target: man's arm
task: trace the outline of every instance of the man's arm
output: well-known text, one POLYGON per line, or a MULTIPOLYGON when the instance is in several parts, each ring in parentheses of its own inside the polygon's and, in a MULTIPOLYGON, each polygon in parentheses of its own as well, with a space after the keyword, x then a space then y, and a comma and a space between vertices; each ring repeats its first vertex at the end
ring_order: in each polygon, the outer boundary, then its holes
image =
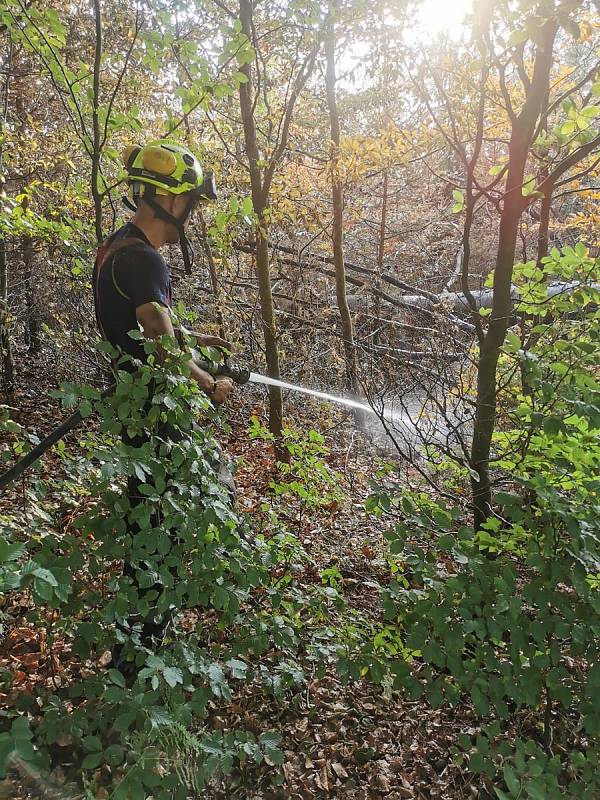
MULTIPOLYGON (((169 315, 166 309, 156 302, 148 302, 136 308, 136 317, 143 329, 145 339, 156 339, 163 335, 175 336, 175 332, 169 315)), ((228 378, 220 376, 216 378, 203 370, 190 358, 188 364, 191 372, 191 376, 198 384, 200 388, 218 404, 222 403, 233 389, 233 382, 228 378)), ((159 349, 158 356, 159 360, 165 357, 159 349)))
POLYGON ((186 329, 182 326, 174 329, 176 335, 182 333, 194 338, 198 347, 215 347, 232 351, 232 343, 217 336, 202 334, 196 331, 186 329))

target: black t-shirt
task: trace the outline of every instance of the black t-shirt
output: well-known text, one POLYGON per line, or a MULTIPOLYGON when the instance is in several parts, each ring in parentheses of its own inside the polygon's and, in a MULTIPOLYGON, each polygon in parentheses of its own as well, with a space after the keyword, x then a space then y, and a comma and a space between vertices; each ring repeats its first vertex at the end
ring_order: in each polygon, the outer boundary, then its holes
MULTIPOLYGON (((124 352, 144 361, 145 355, 142 343, 128 336, 129 331, 138 329, 136 308, 146 303, 157 302, 166 307, 171 306, 171 279, 166 261, 151 244, 141 229, 131 223, 127 223, 111 236, 100 250, 94 267, 92 281, 97 322, 104 338, 124 352), (98 267, 106 248, 118 240, 131 237, 142 240, 118 251, 98 267)), ((133 369, 125 365, 125 369, 133 369)))

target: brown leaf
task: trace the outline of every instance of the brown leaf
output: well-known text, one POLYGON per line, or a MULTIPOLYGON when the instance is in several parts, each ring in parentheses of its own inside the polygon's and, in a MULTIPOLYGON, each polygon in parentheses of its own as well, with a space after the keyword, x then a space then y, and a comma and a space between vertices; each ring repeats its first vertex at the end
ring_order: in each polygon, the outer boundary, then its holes
POLYGON ((375 775, 375 783, 378 787, 384 791, 389 791, 390 787, 390 778, 388 774, 384 772, 381 772, 375 775))
POLYGON ((41 654, 39 652, 35 653, 26 653, 22 655, 19 659, 22 665, 26 666, 30 668, 39 666, 39 662, 41 658, 41 654))
POLYGON ((347 778, 349 777, 347 772, 341 763, 337 762, 332 762, 331 767, 332 771, 340 778, 347 778))
POLYGON ((320 778, 320 787, 325 791, 329 792, 329 784, 327 768, 327 764, 324 764, 321 768, 316 778, 320 778))

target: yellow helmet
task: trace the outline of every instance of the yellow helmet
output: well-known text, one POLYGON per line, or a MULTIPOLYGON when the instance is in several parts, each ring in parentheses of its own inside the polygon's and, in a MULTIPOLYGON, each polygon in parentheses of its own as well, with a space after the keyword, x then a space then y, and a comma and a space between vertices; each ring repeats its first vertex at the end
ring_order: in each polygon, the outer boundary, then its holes
POLYGON ((132 188, 134 204, 144 195, 150 186, 154 188, 148 194, 159 195, 192 193, 198 200, 216 200, 215 182, 212 172, 204 172, 196 156, 186 147, 178 143, 167 140, 156 140, 142 147, 137 145, 127 147, 122 155, 127 172, 127 182, 132 188))

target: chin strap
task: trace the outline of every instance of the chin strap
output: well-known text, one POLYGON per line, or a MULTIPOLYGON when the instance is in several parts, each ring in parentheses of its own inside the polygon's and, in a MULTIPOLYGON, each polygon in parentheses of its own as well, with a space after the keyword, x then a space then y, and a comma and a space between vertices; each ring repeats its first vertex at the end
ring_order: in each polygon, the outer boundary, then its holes
POLYGON ((146 186, 145 192, 142 198, 134 189, 134 202, 131 202, 128 197, 123 197, 124 204, 133 211, 137 210, 140 199, 143 199, 153 210, 156 216, 170 224, 176 227, 179 234, 179 239, 180 247, 184 263, 185 273, 190 274, 194 262, 195 254, 193 247, 184 230, 184 226, 191 212, 195 202, 191 200, 182 217, 178 218, 172 215, 156 202, 155 195, 154 186, 146 186))

